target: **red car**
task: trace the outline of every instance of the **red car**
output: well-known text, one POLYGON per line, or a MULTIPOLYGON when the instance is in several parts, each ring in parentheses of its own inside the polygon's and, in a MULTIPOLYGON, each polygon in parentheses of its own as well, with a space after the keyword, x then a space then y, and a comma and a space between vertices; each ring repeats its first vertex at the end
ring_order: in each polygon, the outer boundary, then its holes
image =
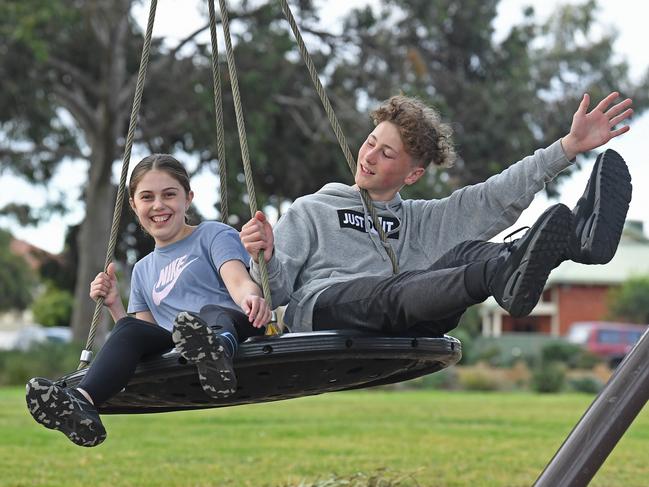
POLYGON ((613 366, 617 366, 640 338, 647 329, 648 325, 641 325, 620 323, 604 322, 578 322, 571 325, 567 338, 572 343, 581 345, 588 351, 607 360, 613 366))

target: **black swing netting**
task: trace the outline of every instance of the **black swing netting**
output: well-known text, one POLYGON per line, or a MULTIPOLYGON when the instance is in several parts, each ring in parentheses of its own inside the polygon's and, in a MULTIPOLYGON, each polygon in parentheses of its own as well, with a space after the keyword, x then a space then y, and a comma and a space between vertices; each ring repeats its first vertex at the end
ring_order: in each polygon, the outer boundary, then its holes
MULTIPOLYGON (((435 372, 456 363, 461 358, 461 344, 457 339, 448 336, 433 338, 390 337, 374 335, 363 335, 353 332, 334 331, 313 333, 290 333, 280 336, 251 338, 240 346, 234 362, 238 381, 237 391, 231 396, 224 399, 214 399, 204 393, 198 380, 196 367, 187 363, 176 351, 142 361, 125 389, 98 408, 101 414, 128 413, 148 413, 221 407, 280 400, 329 392, 377 386, 399 382, 435 372)), ((79 383, 87 368, 62 377, 59 382, 73 387, 79 383)))

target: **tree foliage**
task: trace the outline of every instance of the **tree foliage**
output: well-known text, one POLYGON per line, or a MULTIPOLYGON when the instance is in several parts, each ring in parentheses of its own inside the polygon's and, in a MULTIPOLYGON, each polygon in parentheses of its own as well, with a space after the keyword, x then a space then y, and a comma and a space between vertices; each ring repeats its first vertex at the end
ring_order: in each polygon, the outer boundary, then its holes
POLYGON ((73 307, 73 295, 68 291, 57 288, 50 284, 43 293, 34 300, 32 307, 32 311, 35 321, 40 324, 46 326, 69 326, 73 307))
MULTIPOLYGON (((629 80, 627 63, 612 56, 615 33, 607 29, 603 35, 596 34, 596 2, 592 0, 580 5, 561 6, 544 25, 537 21, 532 8, 526 9, 523 23, 513 26, 503 40, 496 40, 494 26, 499 0, 384 0, 379 14, 368 9, 357 11, 346 21, 345 33, 357 56, 339 65, 335 77, 340 84, 351 78, 358 97, 362 92, 372 100, 381 100, 398 91, 419 96, 438 108, 446 119, 453 123, 460 159, 450 172, 433 172, 431 181, 435 194, 443 195, 460 186, 480 182, 539 147, 546 146, 568 132, 572 117, 584 92, 590 92, 594 100, 616 89, 626 96, 634 96, 636 111, 642 110, 647 104, 647 82, 637 87, 629 80)), ((431 196, 431 187, 419 186, 415 194, 431 196)))
MULTIPOLYGON (((407 196, 442 197, 459 186, 480 182, 538 147, 549 144, 568 130, 571 115, 584 90, 596 97, 615 88, 635 97, 636 113, 647 103, 647 83, 637 87, 629 80, 627 63, 612 56, 613 32, 594 37, 596 2, 564 7, 544 26, 535 19, 533 10, 501 40, 494 37, 498 0, 382 0, 376 12, 369 9, 353 10, 344 21, 343 34, 335 35, 320 26, 314 0, 303 0, 293 9, 354 153, 371 127, 367 107, 398 92, 417 95, 434 105, 454 124, 460 159, 452 171, 432 171, 426 180, 408 191, 407 196)), ((76 339, 85 335, 94 305, 87 296, 87 284, 103 266, 115 192, 111 177, 113 166, 122 156, 143 38, 142 30, 131 14, 138 0, 10 0, 0 4, 0 134, 8 143, 0 147, 0 172, 11 171, 36 184, 47 184, 67 158, 87 160, 87 181, 82 196, 86 216, 69 243, 70 256, 76 260, 74 328, 76 339)), ((290 32, 275 2, 230 2, 235 51, 258 204, 280 206, 333 180, 351 181, 346 164, 317 99, 290 32)), ((209 46, 199 35, 207 30, 207 15, 204 26, 172 46, 158 38, 154 40, 136 138, 138 151, 189 154, 200 162, 191 171, 217 167, 214 112, 209 46)), ((248 214, 240 165, 241 157, 226 64, 222 52, 219 64, 224 87, 225 137, 232 222, 245 220, 248 214)), ((151 249, 151 244, 125 208, 116 258, 134 260, 151 249)), ((21 204, 0 209, 0 214, 14 214, 26 224, 43 215, 21 204)), ((52 200, 50 207, 66 212, 64 203, 52 200)))
POLYGON ((0 230, 0 311, 13 310, 22 310, 28 307, 32 300, 32 293, 35 282, 34 276, 25 260, 14 255, 10 250, 11 234, 1 229, 0 230))
POLYGON ((609 292, 609 313, 612 318, 632 323, 645 324, 649 324, 649 276, 637 276, 629 279, 623 283, 620 287, 609 292))

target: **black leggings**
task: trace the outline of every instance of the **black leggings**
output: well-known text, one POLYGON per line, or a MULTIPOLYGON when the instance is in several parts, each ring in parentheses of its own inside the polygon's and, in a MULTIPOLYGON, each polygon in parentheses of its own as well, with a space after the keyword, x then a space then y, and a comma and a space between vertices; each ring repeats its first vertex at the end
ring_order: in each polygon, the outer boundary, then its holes
POLYGON ((456 327, 461 316, 468 307, 482 301, 488 297, 485 266, 489 260, 498 257, 505 248, 505 244, 477 241, 466 241, 454 247, 425 270, 406 271, 390 276, 372 276, 357 278, 331 286, 317 298, 313 313, 313 330, 344 329, 353 329, 397 335, 418 336, 439 336, 456 327))
MULTIPOLYGON (((122 390, 128 383, 141 359, 150 355, 157 355, 173 350, 174 344, 169 331, 159 326, 128 316, 118 321, 101 350, 91 365, 78 387, 88 392, 97 407, 122 390)), ((200 312, 201 317, 215 330, 232 332, 240 343, 249 337, 264 334, 263 329, 257 329, 251 326, 246 315, 233 309, 210 305, 203 308, 200 312)))

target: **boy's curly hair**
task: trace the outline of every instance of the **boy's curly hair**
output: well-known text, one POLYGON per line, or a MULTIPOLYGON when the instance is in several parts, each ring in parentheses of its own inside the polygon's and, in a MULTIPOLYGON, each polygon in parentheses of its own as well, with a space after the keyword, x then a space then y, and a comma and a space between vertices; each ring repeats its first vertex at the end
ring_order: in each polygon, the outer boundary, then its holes
POLYGON ((456 158, 452 137, 452 130, 451 126, 442 122, 439 113, 416 98, 399 95, 389 98, 370 114, 376 126, 385 120, 397 126, 406 151, 412 156, 415 164, 425 168, 431 163, 439 166, 448 167, 452 165, 456 158))

